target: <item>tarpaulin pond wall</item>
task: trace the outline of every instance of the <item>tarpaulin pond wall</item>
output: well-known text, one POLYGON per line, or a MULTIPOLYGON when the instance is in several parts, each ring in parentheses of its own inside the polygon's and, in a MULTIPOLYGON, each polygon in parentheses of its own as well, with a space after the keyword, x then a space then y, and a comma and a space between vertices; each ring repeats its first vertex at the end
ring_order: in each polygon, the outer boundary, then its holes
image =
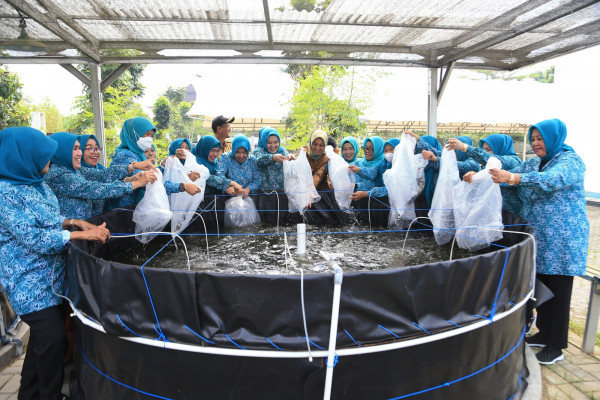
MULTIPOLYGON (((369 272, 345 273, 343 279, 334 359, 327 358, 334 286, 333 274, 277 275, 240 275, 161 269, 110 262, 111 257, 138 245, 134 239, 113 239, 105 246, 76 240, 69 251, 67 294, 76 308, 75 355, 82 399, 323 399, 327 369, 333 369, 331 399, 519 399, 527 384, 524 356, 525 304, 532 291, 535 246, 530 227, 510 213, 502 215, 506 226, 503 239, 475 256, 455 260, 369 272), (303 297, 306 317, 304 324, 301 298, 303 297)), ((99 217, 94 222, 105 221, 112 232, 132 232, 131 212, 121 211, 99 217)), ((163 236, 154 240, 168 242, 163 236)))

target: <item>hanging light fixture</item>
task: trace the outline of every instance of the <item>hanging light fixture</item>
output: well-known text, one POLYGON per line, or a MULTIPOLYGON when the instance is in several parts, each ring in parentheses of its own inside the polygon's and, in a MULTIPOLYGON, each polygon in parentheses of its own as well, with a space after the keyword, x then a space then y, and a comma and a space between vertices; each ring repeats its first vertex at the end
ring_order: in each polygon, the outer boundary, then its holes
POLYGON ((10 51, 32 53, 46 53, 48 49, 46 45, 33 39, 29 37, 25 29, 27 25, 25 19, 19 10, 17 10, 20 19, 19 24, 21 31, 20 35, 15 39, 9 40, 3 43, 2 43, 1 47, 6 50, 10 51))

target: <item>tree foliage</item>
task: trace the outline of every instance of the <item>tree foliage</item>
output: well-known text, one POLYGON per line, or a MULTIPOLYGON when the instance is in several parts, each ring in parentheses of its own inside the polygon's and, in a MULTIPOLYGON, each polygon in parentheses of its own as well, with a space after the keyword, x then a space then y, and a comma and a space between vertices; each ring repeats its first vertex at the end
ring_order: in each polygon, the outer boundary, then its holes
POLYGON ((170 124, 171 114, 171 103, 168 98, 164 96, 160 96, 154 103, 154 120, 157 122, 156 127, 159 129, 165 129, 169 128, 170 124))
POLYGON ((30 119, 29 114, 31 110, 29 106, 24 100, 22 90, 22 85, 17 74, 9 71, 7 67, 0 65, 0 130, 7 127, 18 126, 29 126, 30 119))
POLYGON ((370 92, 373 86, 366 83, 374 78, 370 75, 357 77, 354 71, 338 66, 314 66, 306 76, 298 82, 293 96, 290 102, 290 111, 286 119, 285 135, 288 140, 286 146, 292 150, 306 144, 311 133, 317 129, 322 129, 338 140, 348 135, 358 136, 366 133, 366 122, 361 119, 364 110, 369 106, 371 101, 370 92))
POLYGON ((64 130, 63 123, 63 117, 58 108, 49 98, 45 98, 43 103, 33 105, 32 110, 38 112, 43 112, 45 116, 46 128, 46 133, 51 133, 58 132, 64 130))

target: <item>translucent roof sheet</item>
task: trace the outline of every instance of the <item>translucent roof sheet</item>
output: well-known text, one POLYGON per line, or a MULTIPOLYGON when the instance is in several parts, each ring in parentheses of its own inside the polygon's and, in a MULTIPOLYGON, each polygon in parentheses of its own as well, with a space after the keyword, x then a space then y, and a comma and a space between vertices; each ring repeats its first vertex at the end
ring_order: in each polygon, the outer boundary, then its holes
POLYGON ((0 63, 84 63, 88 62, 121 63, 200 63, 204 62, 245 63, 378 65, 407 65, 443 68, 454 61, 457 68, 513 69, 600 43, 600 0, 331 0, 325 9, 317 7, 311 10, 294 9, 288 0, 0 0, 0 63), (47 53, 35 56, 2 51, 1 43, 15 38, 20 34, 18 10, 26 19, 28 36, 47 45, 47 53), (119 56, 118 49, 137 50, 138 56, 119 56))

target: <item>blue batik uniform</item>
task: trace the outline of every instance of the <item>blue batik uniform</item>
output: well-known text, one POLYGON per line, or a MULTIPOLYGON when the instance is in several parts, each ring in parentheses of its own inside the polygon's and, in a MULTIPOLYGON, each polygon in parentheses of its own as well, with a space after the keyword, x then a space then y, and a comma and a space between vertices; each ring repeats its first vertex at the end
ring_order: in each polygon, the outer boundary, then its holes
POLYGON ((275 153, 270 153, 267 147, 268 137, 275 136, 281 144, 281 142, 279 133, 274 128, 266 127, 259 132, 259 143, 253 154, 255 158, 261 175, 260 180, 260 189, 266 192, 272 191, 283 192, 284 190, 284 182, 283 163, 273 161, 273 154, 279 154, 285 157, 288 156, 288 151, 280 145, 278 149, 275 153))
POLYGON ((568 146, 564 144, 567 129, 561 121, 555 119, 540 122, 530 128, 529 137, 531 143, 531 129, 536 128, 543 136, 547 154, 544 158, 533 157, 509 172, 520 174, 520 182, 518 186, 501 185, 508 189, 504 192, 507 197, 508 209, 518 215, 533 226, 537 244, 536 270, 538 274, 577 276, 585 274, 586 268, 589 231, 589 222, 587 218, 584 184, 585 166, 580 157, 568 146), (559 132, 563 139, 553 140, 551 129, 559 132))
MULTIPOLYGON (((72 163, 73 146, 77 140, 77 136, 63 131, 49 136, 58 143, 58 149, 53 157, 49 172, 45 177, 46 182, 54 192, 59 202, 61 214, 66 218, 88 219, 92 217, 92 200, 118 197, 133 192, 132 184, 119 181, 115 181, 108 183, 87 180, 82 173, 74 169, 72 163)), ((89 169, 86 173, 92 174, 93 169, 89 169)), ((103 172, 97 172, 98 176, 103 172)))
POLYGON ((510 136, 503 134, 493 134, 479 141, 479 147, 475 147, 470 144, 467 149, 466 154, 471 157, 483 167, 486 165, 490 157, 496 157, 502 164, 502 169, 506 170, 510 170, 519 166, 522 162, 514 150, 513 140, 510 136), (483 143, 487 143, 493 153, 492 155, 483 149, 483 143))
POLYGON ((201 139, 192 150, 192 154, 196 157, 198 164, 204 165, 209 170, 210 175, 206 182, 207 186, 207 194, 224 193, 231 183, 232 180, 223 175, 217 175, 218 162, 218 158, 212 162, 208 161, 208 156, 212 148, 221 148, 221 143, 213 136, 203 136, 201 139))
POLYGON ((252 194, 257 192, 260 186, 261 179, 261 175, 257 165, 256 158, 250 154, 250 144, 248 139, 243 135, 236 135, 232 142, 232 151, 223 154, 218 164, 217 171, 217 176, 223 176, 238 183, 244 188, 248 188, 252 194), (235 153, 240 148, 245 148, 248 153, 247 159, 242 164, 235 159, 235 153))
POLYGON ((383 182, 383 174, 388 168, 389 163, 383 158, 384 140, 377 136, 364 139, 363 145, 363 149, 368 141, 369 141, 373 144, 374 152, 372 160, 368 162, 365 158, 356 160, 354 164, 362 170, 356 174, 356 179, 357 191, 367 191, 371 197, 382 197, 387 196, 388 192, 383 182))
POLYGON ((65 218, 60 215, 58 201, 48 185, 44 183, 39 171, 43 170, 57 148, 57 144, 42 133, 32 128, 8 128, 0 132, 0 192, 4 195, 0 204, 0 282, 4 289, 13 308, 18 315, 25 315, 61 304, 62 300, 52 292, 63 294, 65 261, 62 252, 70 238, 70 233, 61 227, 65 218))

